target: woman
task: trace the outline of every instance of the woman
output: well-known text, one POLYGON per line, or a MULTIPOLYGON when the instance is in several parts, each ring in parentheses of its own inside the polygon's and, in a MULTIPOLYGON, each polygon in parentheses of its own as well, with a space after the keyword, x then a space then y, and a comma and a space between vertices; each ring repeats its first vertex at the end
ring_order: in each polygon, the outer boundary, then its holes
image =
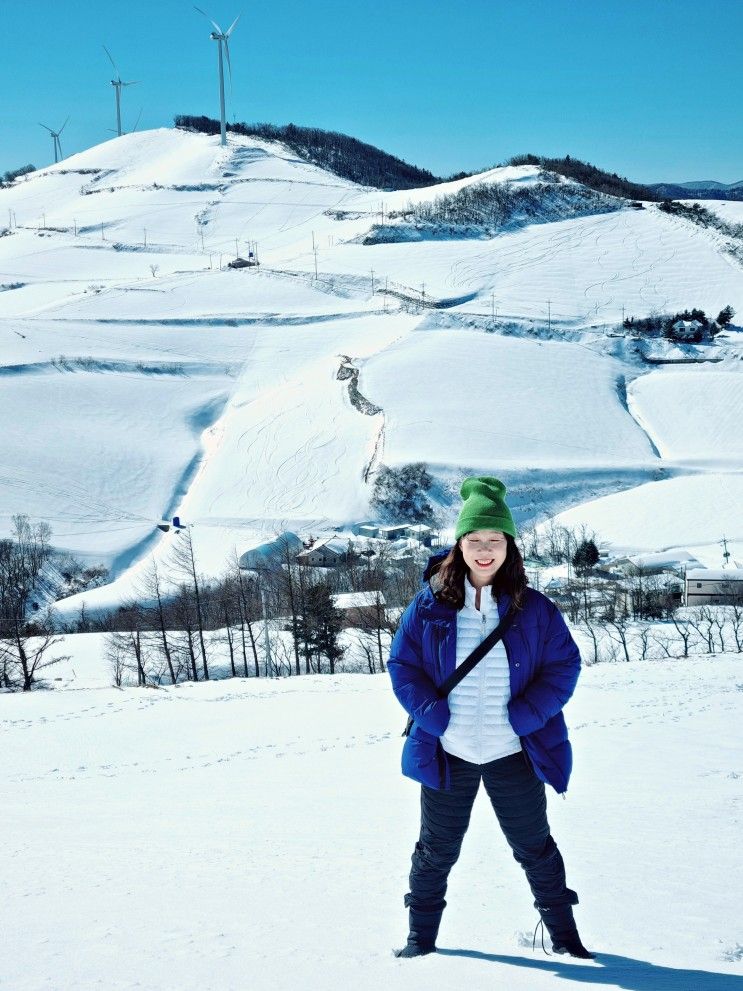
POLYGON ((450 870, 457 861, 481 778, 507 841, 524 870, 542 921, 550 934, 554 951, 584 958, 595 957, 581 944, 571 907, 579 901, 576 892, 567 887, 564 862, 550 831, 546 813, 545 782, 564 795, 572 766, 572 756, 562 709, 574 691, 580 667, 580 653, 557 607, 545 596, 528 586, 511 513, 504 500, 506 487, 491 475, 466 478, 460 489, 464 501, 455 526, 455 545, 432 556, 424 574, 424 585, 404 612, 391 647, 388 668, 395 695, 414 721, 403 749, 402 773, 421 783, 421 825, 404 902, 409 909, 408 944, 394 955, 408 958, 434 952, 450 870), (512 605, 514 620, 503 636, 446 697, 439 697, 437 689, 501 620, 512 605))

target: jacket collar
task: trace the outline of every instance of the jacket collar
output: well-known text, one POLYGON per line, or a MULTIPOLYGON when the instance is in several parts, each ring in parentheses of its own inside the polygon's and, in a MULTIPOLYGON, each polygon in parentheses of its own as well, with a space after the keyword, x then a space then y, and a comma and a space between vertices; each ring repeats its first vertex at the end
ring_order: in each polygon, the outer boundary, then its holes
MULTIPOLYGON (((496 602, 493 600, 491 587, 488 585, 481 590, 479 612, 489 617, 492 610, 497 611, 496 602)), ((465 590, 465 607, 473 609, 477 609, 476 602, 476 588, 471 583, 468 575, 465 575, 464 592, 465 590)))

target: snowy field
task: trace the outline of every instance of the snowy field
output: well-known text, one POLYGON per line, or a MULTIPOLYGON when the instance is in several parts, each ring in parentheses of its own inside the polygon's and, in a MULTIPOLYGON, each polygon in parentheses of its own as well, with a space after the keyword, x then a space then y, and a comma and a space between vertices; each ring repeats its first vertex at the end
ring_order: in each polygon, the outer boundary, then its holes
POLYGON ((594 986, 639 991, 738 991, 743 988, 739 842, 743 823, 740 725, 743 718, 743 677, 740 654, 585 667, 566 713, 574 748, 574 770, 565 801, 548 788, 548 816, 567 865, 568 882, 580 895, 575 915, 585 944, 599 954, 594 962, 547 956, 531 946, 537 916, 525 878, 509 851, 481 788, 459 862, 452 871, 437 954, 417 960, 396 960, 391 953, 407 933, 403 896, 419 822, 419 786, 399 774, 403 714, 385 675, 314 676, 277 680, 228 680, 148 690, 110 688, 98 633, 67 637, 72 661, 49 672, 61 678, 58 689, 2 698, 4 890, 0 911, 4 953, 0 986, 17 991, 105 989, 163 991, 295 991, 313 988, 417 991, 460 987, 527 991, 594 986))
POLYGON ((156 529, 163 516, 180 515, 191 527, 201 571, 217 576, 229 559, 288 527, 306 538, 367 520, 375 467, 425 460, 433 471, 444 525, 455 517, 458 482, 465 473, 493 473, 505 479, 520 522, 559 513, 588 515, 612 550, 662 551, 671 546, 702 547, 710 566, 718 566, 723 531, 735 559, 743 561, 740 503, 743 346, 734 328, 704 352, 715 364, 645 365, 631 337, 616 334, 622 314, 644 316, 654 310, 701 306, 713 315, 727 303, 743 314, 743 271, 716 236, 652 206, 513 228, 495 237, 365 245, 360 240, 383 215, 479 181, 528 185, 539 181, 535 166, 506 167, 426 189, 385 192, 358 186, 301 160, 283 144, 233 136, 223 150, 217 137, 162 129, 124 135, 21 179, 0 193, 0 216, 9 228, 0 239, 0 414, 6 427, 0 439, 0 536, 9 533, 16 512, 51 522, 54 545, 112 569, 112 585, 69 599, 59 610, 66 615, 121 601, 152 556, 163 561, 172 538, 156 529), (358 390, 379 412, 360 410, 339 371, 347 358, 359 373, 358 390), (230 271, 225 263, 257 243, 261 269, 230 271), (443 308, 421 309, 415 300, 445 300, 443 308), (411 297, 386 296, 384 286, 411 297))

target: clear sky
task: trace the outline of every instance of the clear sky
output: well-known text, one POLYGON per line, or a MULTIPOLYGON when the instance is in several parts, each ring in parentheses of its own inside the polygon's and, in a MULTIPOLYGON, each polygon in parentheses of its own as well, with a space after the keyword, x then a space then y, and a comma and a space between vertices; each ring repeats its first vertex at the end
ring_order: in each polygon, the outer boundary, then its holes
MULTIPOLYGON (((743 129, 740 122, 743 85, 743 0, 417 0, 205 0, 200 5, 226 29, 238 13, 242 15, 232 37, 233 90, 228 100, 228 120, 309 125, 345 132, 440 175, 485 168, 518 153, 575 156, 639 181, 743 180, 743 129)), ((101 45, 109 47, 124 79, 141 81, 123 91, 124 129, 132 127, 141 109, 140 129, 172 125, 175 113, 219 115, 216 43, 209 39, 210 25, 188 2, 173 0, 0 0, 2 47, 0 62, 0 172, 31 162, 38 167, 53 161, 52 139, 37 122, 56 128, 71 116, 61 140, 65 156, 107 139, 116 123, 111 68, 101 45)))

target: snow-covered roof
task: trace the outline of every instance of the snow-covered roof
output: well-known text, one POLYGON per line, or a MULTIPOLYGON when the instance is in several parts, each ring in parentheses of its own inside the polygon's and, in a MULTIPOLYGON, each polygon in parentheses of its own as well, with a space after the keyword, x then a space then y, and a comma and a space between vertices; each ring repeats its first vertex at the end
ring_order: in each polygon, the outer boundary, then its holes
POLYGON ((700 580, 704 579, 718 581, 743 581, 743 569, 738 568, 720 569, 716 569, 695 568, 686 571, 686 579, 700 580))
POLYGON ((287 547, 290 554, 295 553, 303 547, 302 541, 296 533, 286 531, 271 541, 263 543, 243 553, 239 560, 239 567, 246 569, 264 564, 273 559, 281 559, 287 547))
POLYGON ((676 549, 670 552, 661 552, 631 555, 625 559, 639 568, 671 566, 677 565, 686 562, 695 562, 699 564, 698 559, 688 551, 676 549))
POLYGON ((339 554, 345 554, 348 549, 347 541, 336 537, 326 537, 316 541, 313 546, 302 553, 310 553, 325 548, 339 554))
POLYGON ((342 593, 333 595, 332 598, 335 605, 338 609, 360 608, 374 606, 379 602, 385 604, 384 594, 380 591, 363 591, 365 592, 342 593))

